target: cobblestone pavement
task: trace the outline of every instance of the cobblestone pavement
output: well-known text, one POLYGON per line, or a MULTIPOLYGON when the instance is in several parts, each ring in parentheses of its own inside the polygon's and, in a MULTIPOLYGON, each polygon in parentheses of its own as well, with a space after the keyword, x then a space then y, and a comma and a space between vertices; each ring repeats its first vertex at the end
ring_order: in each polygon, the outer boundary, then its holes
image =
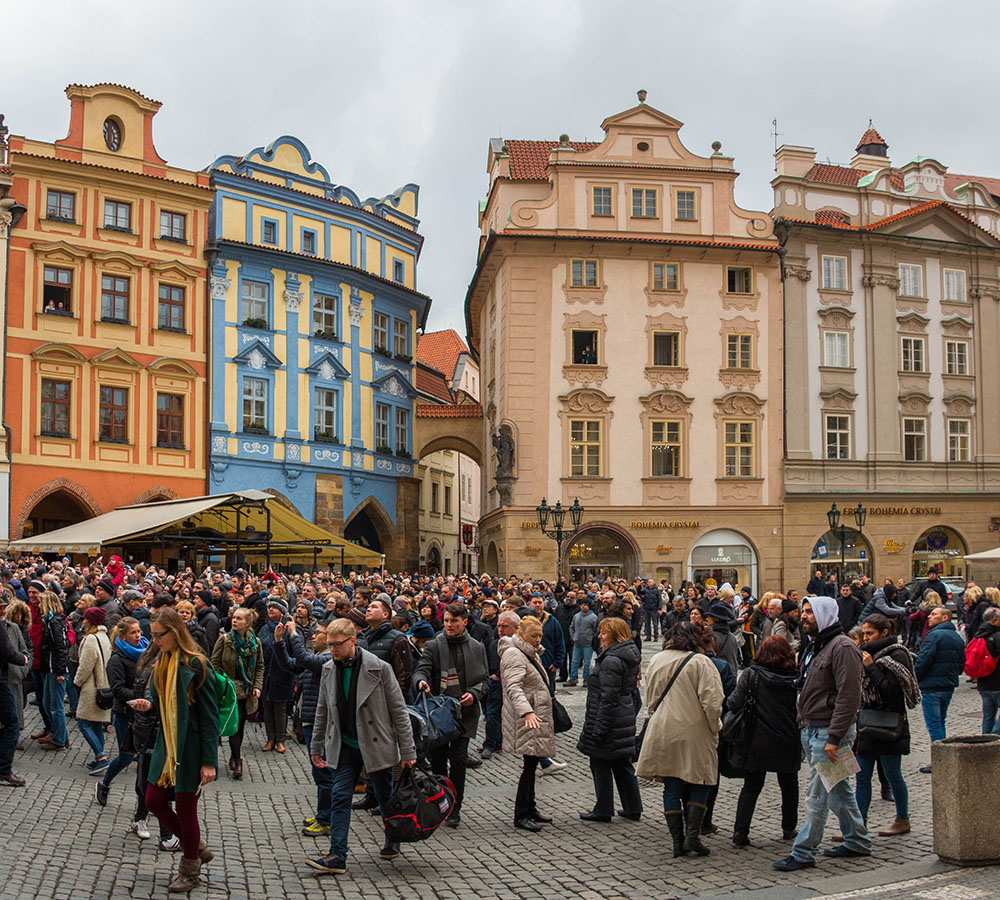
MULTIPOLYGON (((970 900, 996 896, 997 869, 958 869, 942 865, 932 853, 930 777, 916 771, 930 759, 927 736, 918 710, 913 718, 913 753, 903 761, 909 790, 913 833, 902 839, 875 838, 872 858, 819 862, 816 869, 781 875, 770 864, 790 850, 779 828, 777 785, 770 779, 759 802, 749 848, 735 849, 728 838, 740 783, 723 780, 716 812, 720 833, 709 839, 710 857, 672 859, 657 784, 642 785, 646 813, 640 823, 617 819, 609 825, 582 823, 577 815, 592 808, 593 796, 587 760, 574 749, 578 728, 558 737, 559 757, 570 764, 561 774, 538 778, 539 807, 556 821, 537 836, 513 829, 511 813, 520 761, 501 754, 469 774, 461 827, 444 830, 426 843, 406 846, 397 861, 379 861, 380 831, 373 816, 355 813, 347 874, 317 877, 302 861, 327 850, 326 839, 301 836, 301 820, 311 814, 314 792, 303 747, 291 741, 286 755, 260 752, 263 737, 256 727, 248 727, 244 781, 222 780, 206 788, 201 807, 204 832, 217 858, 204 869, 205 884, 191 896, 237 900, 266 897, 293 900, 325 896, 374 900, 403 897, 424 900, 606 898, 726 898, 730 900, 798 900, 809 897, 944 900, 970 900)), ((155 839, 143 842, 126 832, 135 805, 133 766, 114 781, 108 806, 102 809, 93 799, 94 781, 82 768, 90 753, 71 723, 72 750, 55 758, 24 737, 29 749, 17 755, 14 770, 28 778, 27 790, 0 789, 0 825, 5 863, 0 898, 163 898, 179 855, 157 851, 155 839)), ((979 732, 979 695, 963 681, 949 712, 950 734, 979 732)), ((585 687, 558 690, 577 727, 581 724, 585 687)), ((875 830, 893 820, 893 805, 875 799, 869 817, 875 830)), ((29 707, 28 732, 36 730, 38 715, 29 707)))

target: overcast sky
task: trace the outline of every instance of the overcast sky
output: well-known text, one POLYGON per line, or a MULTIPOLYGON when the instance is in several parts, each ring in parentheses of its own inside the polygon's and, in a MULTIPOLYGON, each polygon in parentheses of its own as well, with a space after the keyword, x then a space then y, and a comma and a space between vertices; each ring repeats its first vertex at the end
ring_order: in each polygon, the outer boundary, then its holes
POLYGON ((0 81, 0 108, 12 133, 50 141, 66 135, 69 107, 62 90, 69 83, 119 82, 163 102, 154 133, 158 150, 172 165, 200 169, 224 153, 244 153, 285 133, 299 136, 334 179, 364 196, 383 195, 410 181, 420 185, 419 217, 425 241, 418 269, 418 288, 434 298, 427 329, 455 328, 464 336, 463 299, 476 262, 477 206, 487 187, 485 165, 490 137, 599 140, 602 118, 635 105, 637 88, 648 89, 647 102, 686 123, 680 137, 691 150, 707 156, 716 138, 737 162, 737 200, 745 207, 770 210, 773 157, 772 119, 778 119, 779 142, 814 146, 820 159, 846 164, 870 117, 890 146, 890 157, 898 165, 919 154, 934 156, 955 172, 1000 176, 994 108, 999 65, 994 50, 1000 7, 996 2, 904 0, 793 0, 592 2, 588 0, 447 0, 342 2, 175 0, 166 4, 53 0, 38 4, 20 0, 0 13, 4 66, 0 81))

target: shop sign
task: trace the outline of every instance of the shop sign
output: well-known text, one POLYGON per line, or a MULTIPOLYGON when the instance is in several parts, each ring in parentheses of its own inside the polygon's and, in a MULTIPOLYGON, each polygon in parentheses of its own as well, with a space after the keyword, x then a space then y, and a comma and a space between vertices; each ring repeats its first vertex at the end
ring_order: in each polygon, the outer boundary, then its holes
POLYGON ((656 549, 656 553, 665 554, 669 553, 673 550, 672 546, 665 545, 659 544, 656 549))
POLYGON ((824 540, 820 540, 815 547, 814 554, 815 558, 826 559, 829 553, 828 548, 824 540))
POLYGON ((535 529, 540 529, 540 524, 537 522, 525 521, 520 522, 520 527, 522 530, 535 529))
POLYGON ((484 529, 484 533, 488 535, 503 529, 503 522, 491 525, 484 529))
POLYGON ((634 521, 630 522, 629 527, 633 529, 674 528, 696 528, 701 525, 698 521, 669 521, 660 520, 656 521, 634 521))
POLYGON ((753 555, 751 549, 745 546, 733 545, 724 545, 714 547, 704 546, 696 547, 692 552, 692 566, 697 567, 726 565, 724 566, 739 566, 744 567, 753 565, 753 555))
POLYGON ((868 509, 868 515, 872 516, 923 515, 933 515, 937 516, 941 515, 941 507, 923 507, 913 506, 911 507, 872 507, 868 509))
POLYGON ((904 545, 902 542, 898 542, 890 539, 885 539, 883 546, 885 554, 893 555, 900 554, 903 549, 904 545))
POLYGON ((535 554, 539 553, 542 549, 540 546, 528 544, 523 549, 524 553, 529 554, 535 554))

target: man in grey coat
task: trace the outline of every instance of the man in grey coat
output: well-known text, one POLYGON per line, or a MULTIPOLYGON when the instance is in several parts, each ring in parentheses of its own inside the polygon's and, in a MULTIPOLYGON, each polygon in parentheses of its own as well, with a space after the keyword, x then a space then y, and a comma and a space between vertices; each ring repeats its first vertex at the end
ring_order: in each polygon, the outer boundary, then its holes
MULTIPOLYGON (((353 791, 362 769, 366 769, 382 809, 392 793, 392 767, 399 764, 408 769, 416 763, 416 752, 406 704, 391 666, 367 651, 357 647, 354 624, 348 619, 335 619, 327 628, 327 642, 332 659, 323 666, 310 750, 311 763, 318 769, 332 768, 330 852, 325 856, 307 860, 307 865, 321 872, 339 874, 345 872, 353 791)), ((397 844, 387 841, 380 854, 382 859, 394 859, 400 852, 397 844)))

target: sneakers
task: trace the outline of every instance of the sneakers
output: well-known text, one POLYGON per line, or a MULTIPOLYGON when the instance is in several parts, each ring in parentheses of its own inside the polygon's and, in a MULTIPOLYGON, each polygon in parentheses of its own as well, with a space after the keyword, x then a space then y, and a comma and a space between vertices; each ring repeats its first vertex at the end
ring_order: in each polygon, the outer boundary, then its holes
POLYGON ((381 859, 386 860, 391 860, 397 858, 399 855, 399 844, 387 841, 379 854, 381 859))
POLYGON ((346 871, 346 859, 331 854, 322 857, 306 860, 306 865, 322 873, 341 874, 346 871))
POLYGON ((487 747, 483 747, 480 751, 480 755, 483 760, 489 760, 494 754, 494 749, 487 747))
POLYGON ((177 851, 181 849, 181 844, 179 838, 174 835, 170 835, 166 840, 162 839, 158 841, 158 849, 162 851, 173 852, 177 851))
POLYGON ((147 840, 151 837, 148 827, 146 819, 142 819, 131 822, 129 828, 129 833, 133 833, 141 840, 147 840))
POLYGON ((89 775, 93 776, 102 774, 109 768, 110 762, 107 757, 105 757, 93 761, 87 764, 88 772, 89 775))
POLYGON ((322 824, 315 820, 313 822, 302 829, 302 834, 308 836, 320 836, 329 835, 331 829, 329 825, 322 824))
POLYGON ((811 860, 805 861, 796 859, 794 856, 790 855, 782 859, 773 863, 773 868, 779 871, 786 872, 793 872, 803 869, 815 867, 815 862, 811 860))
POLYGON ((552 760, 549 766, 541 768, 541 775, 549 775, 556 774, 567 767, 568 764, 564 762, 560 762, 552 760))
POLYGON ((109 794, 109 787, 101 781, 95 785, 95 800, 103 807, 107 806, 107 801, 109 794))
POLYGON ((302 820, 303 827, 308 827, 316 823, 317 819, 313 816, 302 820))
POLYGON ((871 856, 871 850, 855 850, 844 845, 823 850, 824 856, 832 858, 843 858, 866 857, 871 856))

